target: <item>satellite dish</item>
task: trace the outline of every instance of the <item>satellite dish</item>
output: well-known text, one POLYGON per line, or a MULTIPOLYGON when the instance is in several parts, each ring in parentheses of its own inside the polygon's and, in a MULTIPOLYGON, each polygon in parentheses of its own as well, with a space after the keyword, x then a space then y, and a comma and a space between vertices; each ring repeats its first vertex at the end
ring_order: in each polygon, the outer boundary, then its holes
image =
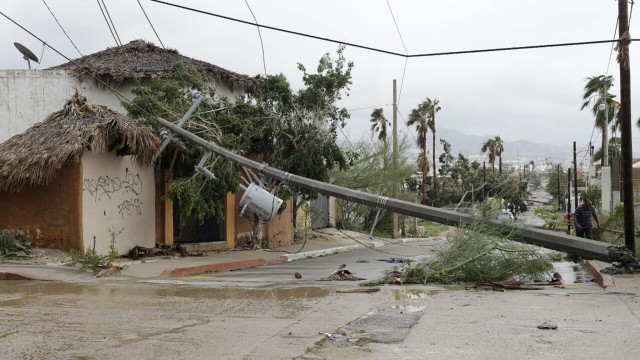
POLYGON ((30 62, 30 60, 39 63, 39 61, 36 55, 26 47, 21 44, 17 42, 14 42, 14 46, 23 54, 23 59, 27 61, 29 69, 31 69, 30 62))

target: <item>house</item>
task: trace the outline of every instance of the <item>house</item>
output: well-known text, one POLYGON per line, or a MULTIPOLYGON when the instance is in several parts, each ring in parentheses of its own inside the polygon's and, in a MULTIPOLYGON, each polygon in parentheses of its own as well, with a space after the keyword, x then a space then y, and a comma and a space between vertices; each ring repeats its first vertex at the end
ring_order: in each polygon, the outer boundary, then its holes
MULTIPOLYGON (((0 105, 0 143, 24 132, 39 121, 58 110, 77 89, 86 98, 88 103, 103 105, 121 114, 127 114, 121 103, 121 99, 96 78, 116 89, 118 93, 129 99, 133 99, 132 87, 141 84, 149 84, 152 79, 168 77, 177 62, 187 63, 197 69, 215 90, 218 95, 230 98, 252 93, 257 90, 260 79, 236 73, 202 61, 183 56, 174 50, 167 50, 141 40, 136 40, 119 47, 110 48, 45 70, 0 70, 0 98, 5 99, 0 105)), ((201 225, 194 221, 186 221, 187 226, 181 228, 177 226, 179 218, 179 205, 168 201, 161 203, 158 199, 154 200, 162 205, 163 220, 156 217, 156 223, 162 224, 162 232, 157 224, 155 238, 157 242, 173 244, 174 240, 183 241, 216 241, 220 247, 231 248, 239 246, 252 231, 252 225, 249 219, 240 215, 238 206, 242 193, 228 194, 225 199, 225 219, 221 222, 210 220, 201 225)), ((293 243, 293 224, 292 205, 288 204, 287 209, 271 223, 262 227, 262 238, 268 238, 271 246, 286 245, 293 243)), ((82 244, 77 236, 62 248, 87 248, 87 235, 92 243, 91 236, 83 229, 82 244)), ((162 174, 156 174, 156 191, 161 194, 169 186, 171 181, 168 177, 161 183, 162 174)), ((82 181, 100 179, 89 177, 90 173, 77 168, 74 176, 82 175, 82 181)), ((4 215, 0 214, 0 230, 6 223, 4 215)), ((72 220, 62 215, 56 225, 62 225, 62 219, 72 220)), ((125 166, 126 172, 120 175, 128 175, 131 167, 125 166)), ((70 174, 65 170, 60 173, 63 177, 70 174)), ((145 244, 154 244, 145 239, 145 244)), ((117 241, 124 237, 124 232, 117 241)), ((85 165, 79 157, 80 164, 85 165)), ((148 205, 148 200, 142 202, 148 205)))
MULTIPOLYGON (((166 171, 153 169, 152 157, 162 144, 160 138, 152 128, 103 106, 89 104, 85 97, 77 93, 60 110, 51 114, 42 122, 0 144, 0 210, 0 229, 22 229, 34 244, 43 247, 83 250, 93 248, 100 254, 109 253, 112 238, 117 252, 125 253, 135 245, 153 247, 156 242, 165 242, 163 205, 159 200, 166 190, 160 177, 166 171)), ((172 150, 179 150, 181 146, 176 140, 169 145, 172 150)))

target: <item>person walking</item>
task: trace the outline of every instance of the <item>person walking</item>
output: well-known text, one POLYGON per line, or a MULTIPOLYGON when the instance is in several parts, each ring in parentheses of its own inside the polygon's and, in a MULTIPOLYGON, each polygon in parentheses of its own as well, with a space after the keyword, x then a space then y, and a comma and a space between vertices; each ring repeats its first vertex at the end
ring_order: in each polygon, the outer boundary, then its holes
POLYGON ((593 229, 591 217, 593 217, 599 229, 600 227, 599 220, 598 220, 595 209, 592 205, 592 201, 588 198, 584 198, 582 205, 578 206, 573 214, 573 218, 576 231, 576 235, 579 237, 585 237, 585 235, 587 239, 593 239, 593 229))

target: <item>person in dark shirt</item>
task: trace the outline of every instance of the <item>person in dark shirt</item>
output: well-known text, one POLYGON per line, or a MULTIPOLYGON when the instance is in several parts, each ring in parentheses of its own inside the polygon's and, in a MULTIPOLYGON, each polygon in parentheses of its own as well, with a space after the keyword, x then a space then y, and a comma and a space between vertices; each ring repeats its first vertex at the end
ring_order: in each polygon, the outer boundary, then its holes
POLYGON ((595 208, 592 205, 592 201, 588 198, 583 199, 583 204, 577 207, 574 213, 573 219, 576 230, 576 235, 579 237, 585 237, 592 240, 593 234, 593 229, 592 224, 591 217, 593 217, 599 229, 600 227, 599 221, 597 217, 595 208))

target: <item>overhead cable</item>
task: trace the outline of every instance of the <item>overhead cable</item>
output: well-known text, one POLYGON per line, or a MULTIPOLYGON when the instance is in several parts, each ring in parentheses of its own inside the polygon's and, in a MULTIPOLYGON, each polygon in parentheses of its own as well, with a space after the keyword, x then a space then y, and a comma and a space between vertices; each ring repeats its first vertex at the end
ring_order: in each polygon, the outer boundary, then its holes
POLYGON ((84 56, 80 51, 58 20, 54 13, 53 13, 51 9, 48 5, 45 0, 42 0, 44 4, 53 17, 56 22, 63 32, 68 39, 80 55, 80 56, 84 56))
MULTIPOLYGON (((235 22, 299 36, 335 43, 386 54, 391 55, 408 58, 421 57, 428 57, 482 53, 533 49, 587 45, 610 43, 619 42, 619 39, 609 40, 599 40, 578 42, 547 44, 509 47, 468 50, 415 54, 404 54, 372 47, 333 39, 304 33, 271 26, 259 24, 206 11, 188 7, 160 0, 149 0, 157 3, 224 19, 235 22)), ((639 39, 631 39, 631 41, 636 41, 639 39)))
POLYGON ((105 13, 100 2, 100 0, 96 0, 98 4, 104 19, 108 26, 110 32, 114 40, 118 46, 120 45, 113 31, 105 13))
POLYGON ((164 50, 165 49, 166 49, 156 30, 146 12, 140 1, 141 0, 137 0, 138 3, 148 22, 157 38, 164 50))

